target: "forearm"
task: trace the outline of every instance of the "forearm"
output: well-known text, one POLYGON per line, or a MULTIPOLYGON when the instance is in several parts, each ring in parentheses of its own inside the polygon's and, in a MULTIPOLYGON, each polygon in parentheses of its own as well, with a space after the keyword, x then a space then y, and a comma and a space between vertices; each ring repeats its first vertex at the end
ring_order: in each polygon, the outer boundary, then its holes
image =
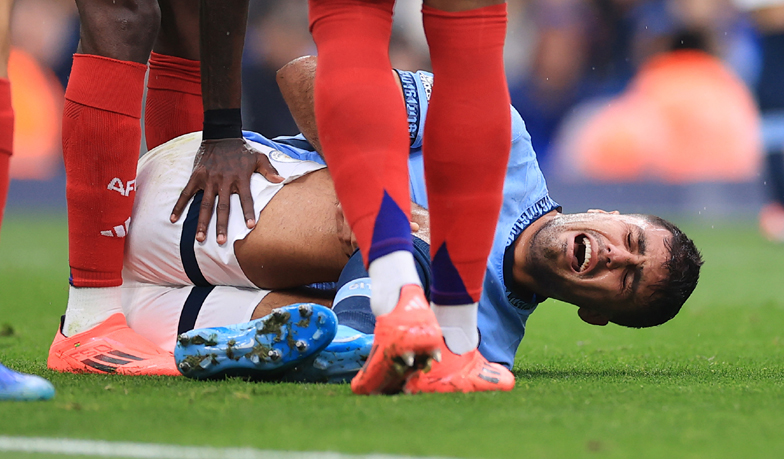
POLYGON ((241 108, 241 61, 246 30, 249 0, 200 0, 200 46, 202 89, 204 110, 237 109, 241 108))
MULTIPOLYGON (((317 58, 313 56, 303 56, 288 63, 277 72, 277 82, 281 92, 300 131, 323 158, 323 154, 317 130, 314 103, 314 86, 317 63, 317 58)), ((402 93, 402 88, 397 73, 393 71, 396 82, 402 93)))
POLYGON ((314 102, 314 86, 317 60, 316 56, 304 56, 291 61, 278 71, 276 79, 282 95, 299 130, 323 158, 323 153, 319 139, 316 124, 314 102))

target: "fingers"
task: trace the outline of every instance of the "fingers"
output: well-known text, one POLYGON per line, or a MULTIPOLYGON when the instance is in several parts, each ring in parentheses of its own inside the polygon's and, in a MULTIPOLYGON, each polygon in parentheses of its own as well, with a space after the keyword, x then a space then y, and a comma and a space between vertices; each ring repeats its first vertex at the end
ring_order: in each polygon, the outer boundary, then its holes
POLYGON ((216 212, 216 241, 222 245, 226 243, 231 201, 231 194, 238 193, 246 226, 251 229, 256 225, 256 218, 253 205, 253 196, 250 189, 250 178, 254 171, 261 173, 270 183, 280 183, 284 181, 265 154, 254 152, 243 139, 203 140, 194 162, 194 170, 188 183, 175 204, 170 219, 173 223, 179 220, 189 201, 197 191, 203 189, 204 193, 199 211, 196 233, 196 241, 205 242, 212 214, 216 212))
POLYGON ((230 199, 231 193, 224 191, 224 188, 220 188, 218 196, 218 202, 216 210, 216 240, 220 246, 221 245, 225 244, 227 240, 227 232, 230 207, 230 199))
POLYGON ((212 216, 215 199, 215 193, 212 187, 208 184, 205 188, 200 207, 198 220, 196 230, 196 240, 203 243, 206 239, 207 230, 212 216))
POLYGON ((415 222, 411 221, 410 224, 411 231, 414 233, 418 232, 420 228, 419 224, 415 222))
POLYGON ((247 228, 250 229, 254 228, 256 223, 254 206, 253 203, 253 198, 250 192, 250 186, 249 182, 240 183, 237 193, 239 196, 242 209, 247 228))
POLYGON ((271 183, 280 183, 284 181, 284 177, 280 176, 275 167, 270 163, 269 159, 266 155, 262 154, 256 154, 256 167, 255 172, 259 173, 263 176, 271 183))
POLYGON ((187 205, 190 200, 200 188, 196 183, 198 181, 193 175, 181 193, 173 209, 170 218, 171 223, 175 223, 178 221, 187 205))

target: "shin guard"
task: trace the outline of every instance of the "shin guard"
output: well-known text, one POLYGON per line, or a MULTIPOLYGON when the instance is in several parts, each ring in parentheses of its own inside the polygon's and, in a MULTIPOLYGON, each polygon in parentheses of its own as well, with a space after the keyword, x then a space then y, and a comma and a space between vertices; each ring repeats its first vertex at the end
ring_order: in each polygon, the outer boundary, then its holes
POLYGON ((201 130, 203 123, 203 112, 200 70, 200 62, 152 52, 149 62, 148 89, 145 110, 145 136, 148 149, 152 149, 172 139, 184 134, 201 130))
POLYGON ((336 190, 347 218, 356 236, 366 264, 380 257, 399 250, 412 250, 409 221, 410 209, 407 160, 409 141, 404 103, 394 79, 388 55, 394 1, 330 0, 310 0, 310 27, 319 55, 315 86, 315 101, 316 121, 325 156, 335 183, 336 190))
POLYGON ((124 243, 130 220, 134 197, 136 166, 139 154, 141 131, 141 103, 144 87, 145 65, 90 55, 75 55, 70 79, 66 90, 63 120, 63 152, 67 178, 66 195, 68 206, 69 240, 69 263, 71 267, 72 285, 76 287, 108 287, 121 285, 124 243))
POLYGON ((434 281, 430 298, 437 305, 459 305, 477 302, 480 296, 489 253, 491 249, 502 201, 503 183, 511 145, 511 122, 509 94, 504 72, 503 51, 506 29, 506 4, 502 4, 478 9, 453 13, 423 6, 423 20, 431 55, 434 80, 423 143, 431 225, 431 251, 434 281))

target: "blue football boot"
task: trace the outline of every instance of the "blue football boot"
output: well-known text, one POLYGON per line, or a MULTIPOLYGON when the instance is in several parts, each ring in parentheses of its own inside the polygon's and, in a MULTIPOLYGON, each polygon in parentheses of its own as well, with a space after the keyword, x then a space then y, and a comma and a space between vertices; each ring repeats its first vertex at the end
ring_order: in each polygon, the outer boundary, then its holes
POLYGON ((337 329, 337 317, 330 309, 319 305, 304 303, 277 308, 268 316, 245 323, 228 326, 193 330, 179 335, 174 352, 175 361, 180 372, 187 377, 198 379, 215 378, 226 376, 244 376, 256 379, 272 379, 322 350, 334 339, 337 329))
POLYGON ((374 335, 362 333, 347 326, 339 325, 336 337, 327 347, 313 358, 306 360, 284 375, 282 379, 286 381, 304 382, 341 383, 349 382, 363 366, 368 357, 372 347, 374 335))
POLYGON ((44 400, 51 399, 55 394, 55 390, 52 384, 45 379, 38 376, 20 373, 10 369, 0 364, 0 400, 17 400, 21 401, 44 400))

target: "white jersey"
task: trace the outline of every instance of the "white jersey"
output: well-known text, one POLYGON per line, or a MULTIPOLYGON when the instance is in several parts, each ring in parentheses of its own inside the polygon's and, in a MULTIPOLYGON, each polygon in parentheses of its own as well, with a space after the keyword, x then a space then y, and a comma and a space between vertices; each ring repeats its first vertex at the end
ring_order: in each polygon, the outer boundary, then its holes
MULTIPOLYGON (((256 305, 270 292, 256 287, 241 270, 234 251, 234 242, 245 238, 251 231, 246 226, 238 195, 232 195, 226 245, 216 243, 216 217, 211 218, 205 243, 195 242, 195 231, 201 195, 191 200, 182 218, 174 224, 169 221, 170 212, 191 175, 194 159, 201 143, 201 133, 197 132, 178 137, 150 151, 139 160, 137 172, 136 194, 130 226, 126 240, 122 291, 123 309, 130 327, 166 350, 173 351, 178 334, 196 328, 224 326, 250 320, 256 305)), ((325 166, 316 162, 294 159, 269 145, 248 141, 251 148, 269 157, 271 163, 285 180, 279 184, 270 183, 259 174, 253 174, 250 185, 256 217, 285 184, 325 166)))

